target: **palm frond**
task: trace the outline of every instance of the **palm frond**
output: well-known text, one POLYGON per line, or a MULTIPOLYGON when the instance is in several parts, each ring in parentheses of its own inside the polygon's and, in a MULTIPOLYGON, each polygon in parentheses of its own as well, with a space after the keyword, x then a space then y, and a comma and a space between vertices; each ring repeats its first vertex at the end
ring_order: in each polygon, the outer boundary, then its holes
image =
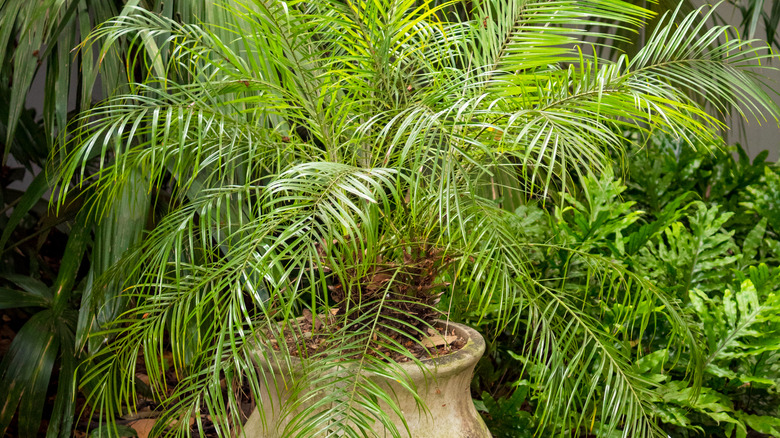
POLYGON ((566 62, 576 62, 578 57, 577 46, 585 43, 585 36, 610 39, 615 38, 607 30, 632 29, 638 28, 650 15, 648 11, 631 3, 620 1, 598 1, 541 0, 504 3, 497 1, 477 2, 475 15, 473 48, 475 57, 473 64, 492 71, 530 71, 566 62), (613 23, 610 29, 604 29, 604 33, 585 30, 587 26, 597 24, 600 19, 613 23))
POLYGON ((647 43, 629 63, 629 68, 639 81, 648 81, 649 76, 662 77, 674 86, 689 90, 715 107, 722 117, 734 109, 744 118, 749 116, 760 120, 777 113, 777 105, 767 93, 755 84, 761 83, 754 69, 768 69, 767 61, 775 56, 761 41, 726 38, 724 43, 718 40, 728 35, 730 26, 715 26, 704 29, 715 10, 702 7, 681 18, 679 25, 673 26, 679 10, 666 14, 647 43))

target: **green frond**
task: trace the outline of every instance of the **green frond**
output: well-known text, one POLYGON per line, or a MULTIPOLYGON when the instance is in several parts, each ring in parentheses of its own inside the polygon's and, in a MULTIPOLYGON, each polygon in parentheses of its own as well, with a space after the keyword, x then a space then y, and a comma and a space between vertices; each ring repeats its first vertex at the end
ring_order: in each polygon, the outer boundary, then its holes
POLYGON ((715 10, 701 7, 680 19, 679 25, 674 25, 680 9, 665 15, 646 44, 629 63, 629 69, 640 81, 647 81, 652 76, 662 78, 674 86, 688 90, 713 105, 723 118, 734 109, 744 118, 749 116, 764 121, 768 115, 776 120, 777 106, 768 94, 756 85, 755 71, 750 68, 771 68, 766 64, 775 56, 762 42, 755 40, 743 40, 728 37, 730 26, 711 26, 707 24, 715 10))
POLYGON ((592 29, 586 30, 587 26, 598 24, 600 19, 614 23, 609 30, 638 28, 650 15, 648 11, 631 3, 620 1, 533 0, 505 3, 497 0, 477 3, 472 26, 474 34, 473 41, 474 65, 486 68, 488 73, 530 71, 566 62, 576 62, 578 57, 578 45, 587 44, 584 37, 612 39, 612 34, 596 32, 592 29))

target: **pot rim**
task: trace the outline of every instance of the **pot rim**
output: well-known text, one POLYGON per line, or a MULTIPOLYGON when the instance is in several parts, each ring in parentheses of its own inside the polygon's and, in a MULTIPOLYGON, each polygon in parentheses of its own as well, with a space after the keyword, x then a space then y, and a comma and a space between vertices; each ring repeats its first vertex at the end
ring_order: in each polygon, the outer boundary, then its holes
MULTIPOLYGON (((486 347, 485 341, 481 334, 469 326, 448 320, 438 319, 433 323, 444 333, 454 330, 457 335, 465 339, 466 343, 462 348, 444 355, 403 362, 390 362, 386 364, 396 368, 412 379, 433 375, 442 376, 456 373, 475 364, 482 356, 486 347)), ((301 370, 303 361, 297 356, 288 356, 285 361, 268 360, 266 354, 257 350, 258 365, 271 368, 274 373, 282 372, 286 369, 301 370)), ((371 374, 370 370, 365 372, 371 374)))

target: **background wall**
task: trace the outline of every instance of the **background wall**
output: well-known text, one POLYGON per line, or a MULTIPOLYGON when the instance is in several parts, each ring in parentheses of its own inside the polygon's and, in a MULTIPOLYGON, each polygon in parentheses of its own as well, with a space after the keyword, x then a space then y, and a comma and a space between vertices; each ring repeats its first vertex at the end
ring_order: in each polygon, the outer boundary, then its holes
MULTIPOLYGON (((740 143, 752 157, 764 150, 769 150, 769 160, 777 161, 780 153, 780 128, 777 121, 772 119, 764 121, 749 120, 743 123, 738 117, 734 117, 729 124, 731 128, 726 137, 729 144, 740 143)), ((775 60, 768 65, 775 71, 763 70, 763 74, 767 75, 768 86, 764 88, 780 106, 780 69, 780 62, 775 60)), ((721 17, 734 26, 739 27, 742 19, 740 12, 732 4, 724 2, 718 7, 721 17)), ((766 29, 762 24, 756 33, 754 38, 766 40, 766 29)), ((774 2, 779 0, 764 1, 764 8, 767 12, 771 9, 774 2)))

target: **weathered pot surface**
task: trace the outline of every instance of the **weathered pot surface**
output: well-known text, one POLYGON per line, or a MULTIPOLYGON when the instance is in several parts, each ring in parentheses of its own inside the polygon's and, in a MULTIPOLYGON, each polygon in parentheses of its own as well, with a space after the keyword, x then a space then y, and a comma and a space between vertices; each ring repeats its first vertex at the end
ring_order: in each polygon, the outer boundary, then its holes
MULTIPOLYGON (((408 433, 400 419, 395 416, 390 409, 383 409, 394 421, 403 437, 418 438, 491 438, 490 433, 475 408, 470 393, 470 384, 475 366, 485 351, 485 342, 480 334, 468 326, 451 322, 439 321, 440 329, 446 326, 446 333, 454 332, 466 341, 466 345, 453 353, 436 358, 422 360, 424 370, 413 362, 399 364, 414 385, 427 410, 419 408, 412 394, 395 380, 377 376, 372 377, 374 381, 385 387, 394 397, 407 423, 408 433)), ((246 438, 287 438, 283 431, 293 414, 282 417, 280 406, 291 396, 281 385, 277 384, 277 388, 261 387, 261 398, 258 402, 258 409, 263 409, 264 415, 255 410, 243 427, 246 438)), ((391 437, 391 433, 376 420, 372 429, 380 437, 391 437)), ((274 385, 270 378, 268 383, 274 385)))

